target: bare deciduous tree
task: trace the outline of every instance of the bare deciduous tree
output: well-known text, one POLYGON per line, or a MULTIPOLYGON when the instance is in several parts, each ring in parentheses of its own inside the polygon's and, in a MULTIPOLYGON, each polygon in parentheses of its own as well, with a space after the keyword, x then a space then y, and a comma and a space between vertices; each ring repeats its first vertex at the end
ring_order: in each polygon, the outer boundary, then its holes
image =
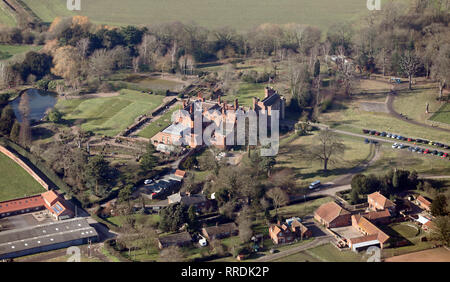
POLYGON ((328 171, 328 164, 336 162, 338 156, 343 154, 345 150, 345 146, 342 142, 338 135, 329 129, 324 129, 326 130, 321 130, 315 138, 314 144, 318 144, 307 148, 308 149, 303 151, 305 155, 312 160, 316 160, 322 162, 324 171, 328 171))
POLYGON ((289 197, 287 193, 280 188, 276 187, 278 188, 273 188, 268 191, 267 190, 266 196, 271 199, 272 199, 274 207, 275 207, 276 213, 277 215, 278 209, 278 208, 285 205, 289 203, 289 197))
POLYGON ((409 90, 412 90, 412 80, 414 76, 417 72, 420 65, 420 61, 416 55, 414 51, 408 50, 401 56, 400 61, 400 66, 401 70, 404 74, 408 76, 409 84, 409 90))

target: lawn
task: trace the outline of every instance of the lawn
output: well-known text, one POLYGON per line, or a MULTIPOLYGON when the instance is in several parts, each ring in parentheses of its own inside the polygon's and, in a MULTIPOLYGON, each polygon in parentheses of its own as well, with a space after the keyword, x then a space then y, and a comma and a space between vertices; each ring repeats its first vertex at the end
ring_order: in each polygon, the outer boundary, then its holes
POLYGON ((411 170, 416 170, 418 173, 434 175, 438 175, 447 174, 450 169, 450 161, 448 159, 442 159, 433 155, 426 155, 410 152, 405 149, 401 150, 396 149, 392 149, 390 143, 383 143, 381 149, 381 155, 377 161, 367 168, 366 173, 383 174, 387 171, 393 168, 397 168, 411 170))
POLYGON ((363 110, 357 101, 344 103, 345 108, 340 110, 336 110, 321 114, 320 121, 329 125, 333 128, 357 133, 361 134, 364 128, 393 133, 414 138, 418 138, 431 140, 443 143, 450 143, 450 135, 446 132, 442 132, 436 129, 420 127, 395 118, 387 113, 368 112, 363 110))
MULTIPOLYGON (((433 88, 425 89, 416 89, 412 91, 398 93, 394 101, 394 107, 396 111, 405 115, 409 118, 422 123, 433 124, 430 120, 450 124, 450 104, 443 104, 437 100, 439 93, 437 86, 433 88), (426 114, 426 104, 429 103, 429 108, 430 114, 426 114)), ((425 86, 435 86, 432 84, 428 84, 425 86)))
POLYGON ((305 149, 312 145, 314 141, 314 135, 297 137, 289 142, 283 142, 283 146, 280 146, 279 153, 277 157, 277 162, 276 169, 289 168, 293 170, 298 183, 301 184, 305 184, 315 180, 320 180, 324 183, 330 181, 337 176, 344 174, 369 157, 371 153, 369 145, 365 144, 361 138, 345 136, 340 136, 346 148, 345 153, 339 157, 339 161, 335 164, 329 165, 329 169, 328 172, 323 172, 323 165, 317 161, 312 161, 308 158, 302 156, 300 152, 301 149, 305 149))
POLYGON ((288 256, 279 259, 274 262, 307 262, 305 261, 314 262, 359 262, 364 261, 363 253, 359 254, 351 251, 341 251, 337 249, 337 248, 330 244, 323 245, 313 248, 288 256))
POLYGON ((16 21, 14 17, 5 9, 7 9, 5 4, 4 3, 0 3, 0 25, 13 26, 15 26, 17 22, 16 21))
POLYGON ((0 177, 3 181, 0 181, 0 201, 4 201, 27 196, 35 195, 46 191, 36 180, 33 179, 28 173, 12 160, 2 153, 0 153, 0 177))
POLYGON ((80 120, 84 121, 82 125, 82 129, 99 134, 110 136, 114 136, 125 129, 134 122, 137 117, 150 112, 159 106, 163 100, 163 96, 145 94, 137 91, 127 90, 121 90, 119 96, 98 98, 82 99, 59 100, 55 107, 64 114, 64 118, 70 122, 80 120))
MULTIPOLYGON (((278 209, 278 215, 284 218, 296 217, 300 217, 300 218, 313 213, 317 208, 323 204, 333 201, 334 200, 330 197, 322 197, 324 198, 320 198, 313 200, 296 204, 285 206, 278 209)), ((271 215, 275 217, 275 210, 271 210, 271 215)))
POLYGON ((172 122, 171 117, 172 119, 172 114, 177 110, 181 109, 181 105, 176 105, 157 119, 149 123, 143 130, 138 133, 138 136, 146 138, 151 138, 159 132, 169 126, 172 122))
POLYGON ((46 22, 50 22, 57 16, 84 15, 89 17, 94 22, 112 25, 137 24, 152 24, 177 21, 188 23, 194 21, 202 26, 213 28, 227 26, 241 30, 247 30, 252 27, 267 22, 283 24, 290 23, 296 23, 314 25, 326 29, 337 22, 353 19, 367 12, 366 1, 356 0, 345 0, 341 1, 327 0, 310 1, 306 0, 281 0, 277 1, 267 0, 230 0, 226 1, 214 0, 208 1, 207 6, 204 0, 192 0, 188 1, 168 0, 164 1, 154 0, 137 0, 129 1, 109 0, 81 1, 81 11, 71 11, 67 10, 65 1, 53 0, 23 0, 38 16, 46 22))
POLYGON ((42 46, 26 45, 18 45, 0 44, 0 61, 9 59, 16 55, 25 53, 29 51, 37 51, 42 48, 42 46))
MULTIPOLYGON (((133 216, 137 222, 144 222, 144 221, 151 224, 156 224, 159 222, 160 218, 158 214, 142 215, 144 214, 134 214, 133 216)), ((113 216, 115 217, 110 217, 106 219, 108 221, 120 227, 123 225, 124 216, 113 216)))
POLYGON ((448 124, 450 125, 450 103, 445 103, 447 104, 442 105, 433 115, 430 119, 430 120, 448 124))
POLYGON ((229 94, 223 97, 223 100, 229 102, 227 103, 233 104, 235 99, 237 98, 240 105, 249 107, 252 106, 253 101, 253 97, 258 97, 261 101, 264 97, 264 88, 267 84, 257 84, 241 82, 239 85, 239 88, 235 95, 231 95, 229 94))

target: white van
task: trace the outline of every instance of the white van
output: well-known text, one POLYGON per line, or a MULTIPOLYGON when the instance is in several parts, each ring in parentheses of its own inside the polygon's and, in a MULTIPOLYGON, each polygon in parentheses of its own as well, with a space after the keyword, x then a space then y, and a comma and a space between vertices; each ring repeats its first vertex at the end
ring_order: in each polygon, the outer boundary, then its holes
POLYGON ((312 182, 309 187, 309 189, 312 189, 310 190, 318 188, 322 185, 321 184, 320 180, 318 180, 313 182, 312 182))

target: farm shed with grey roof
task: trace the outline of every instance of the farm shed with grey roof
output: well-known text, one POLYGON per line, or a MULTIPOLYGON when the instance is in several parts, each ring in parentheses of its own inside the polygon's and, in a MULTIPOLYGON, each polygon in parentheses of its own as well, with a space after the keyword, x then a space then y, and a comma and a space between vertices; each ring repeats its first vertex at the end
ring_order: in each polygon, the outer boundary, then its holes
POLYGON ((5 259, 18 257, 26 255, 58 249, 76 245, 86 244, 90 241, 96 241, 98 237, 96 230, 90 226, 85 218, 76 218, 52 223, 33 226, 8 231, 0 232, 0 259, 5 259))

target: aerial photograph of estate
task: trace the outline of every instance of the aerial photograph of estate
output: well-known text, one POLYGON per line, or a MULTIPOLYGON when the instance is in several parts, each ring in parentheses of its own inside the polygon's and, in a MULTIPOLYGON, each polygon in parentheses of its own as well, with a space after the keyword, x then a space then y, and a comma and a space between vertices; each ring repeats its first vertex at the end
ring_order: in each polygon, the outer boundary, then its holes
POLYGON ((260 266, 262 277, 272 267, 304 262, 378 262, 383 266, 393 262, 450 262, 450 0, 4 0, 0 0, 0 262, 13 266, 17 262, 106 262, 176 262, 191 265, 177 276, 258 276, 245 266, 260 266), (224 264, 242 267, 228 272, 197 272, 196 265, 215 267, 224 264))

